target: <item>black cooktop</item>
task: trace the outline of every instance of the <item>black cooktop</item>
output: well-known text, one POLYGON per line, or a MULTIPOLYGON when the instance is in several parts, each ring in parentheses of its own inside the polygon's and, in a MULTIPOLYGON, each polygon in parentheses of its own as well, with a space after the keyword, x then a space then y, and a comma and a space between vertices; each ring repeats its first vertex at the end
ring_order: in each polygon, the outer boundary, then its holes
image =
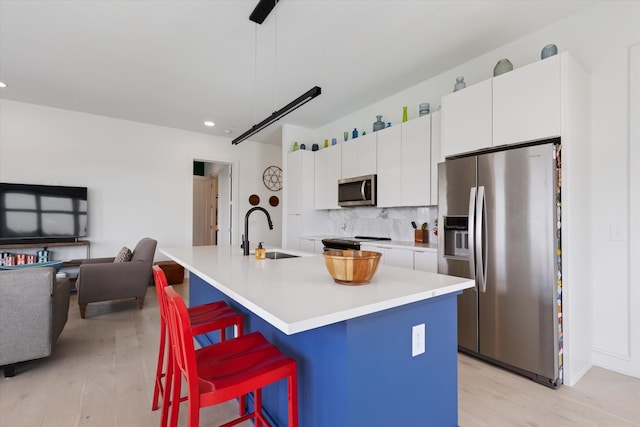
POLYGON ((353 240, 372 240, 385 241, 389 241, 392 239, 389 237, 384 237, 366 236, 354 236, 353 240))
POLYGON ((325 250, 330 249, 347 249, 360 250, 360 243, 363 241, 389 241, 392 239, 388 237, 362 236, 354 236, 353 238, 349 237, 341 238, 335 238, 323 239, 322 241, 325 247, 325 250))

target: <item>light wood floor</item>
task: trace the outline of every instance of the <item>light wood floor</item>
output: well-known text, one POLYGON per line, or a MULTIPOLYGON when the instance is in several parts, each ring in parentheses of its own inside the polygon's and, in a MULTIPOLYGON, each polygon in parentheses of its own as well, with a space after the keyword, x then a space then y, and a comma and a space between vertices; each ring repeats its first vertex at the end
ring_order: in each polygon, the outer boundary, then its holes
MULTIPOLYGON (((133 300, 89 305, 86 319, 80 319, 74 294, 72 298, 69 320, 51 357, 17 367, 15 377, 6 379, 0 376, 0 427, 73 427, 77 426, 124 427, 158 426, 160 413, 150 410, 158 342, 158 309, 154 290, 150 286, 144 309, 140 311, 133 300)), ((460 354, 459 359, 459 422, 462 427, 488 426, 640 426, 640 379, 631 378, 595 367, 575 386, 552 390, 526 379, 460 354)), ((236 412, 235 402, 201 410, 201 426, 216 426, 233 418, 236 412)), ((187 291, 188 284, 175 286, 183 294, 187 291)), ((248 421, 241 426, 252 426, 248 421)), ((181 417, 181 427, 186 421, 181 417)))

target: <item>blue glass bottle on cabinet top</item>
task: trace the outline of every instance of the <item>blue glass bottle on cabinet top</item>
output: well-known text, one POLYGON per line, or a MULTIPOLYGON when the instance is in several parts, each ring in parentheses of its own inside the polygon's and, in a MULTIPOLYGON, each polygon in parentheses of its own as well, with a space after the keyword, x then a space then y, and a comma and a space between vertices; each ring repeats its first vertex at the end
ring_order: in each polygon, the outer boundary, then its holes
POLYGON ((355 129, 352 132, 352 139, 354 139, 358 137, 358 133, 357 128, 353 128, 355 129))

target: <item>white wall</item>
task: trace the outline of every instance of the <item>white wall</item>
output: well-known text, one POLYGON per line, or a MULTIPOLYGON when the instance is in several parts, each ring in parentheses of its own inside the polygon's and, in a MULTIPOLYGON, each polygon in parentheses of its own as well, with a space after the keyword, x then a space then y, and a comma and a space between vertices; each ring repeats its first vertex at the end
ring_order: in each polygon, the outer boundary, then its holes
POLYGON ((592 274, 593 330, 583 330, 579 333, 590 334, 593 345, 592 359, 595 364, 628 374, 640 377, 640 325, 633 313, 640 305, 640 270, 632 266, 638 264, 637 237, 629 243, 629 230, 637 230, 640 226, 640 215, 630 216, 630 203, 637 208, 640 197, 637 186, 630 184, 638 180, 637 172, 640 162, 638 155, 630 157, 630 150, 639 144, 637 132, 639 119, 637 107, 633 116, 629 110, 630 78, 635 78, 635 104, 639 102, 637 79, 630 71, 630 47, 640 43, 640 2, 608 1, 599 3, 589 9, 432 78, 316 130, 316 140, 341 136, 343 131, 356 128, 370 132, 376 115, 382 114, 385 122, 392 121, 394 125, 401 121, 402 105, 409 105, 409 119, 417 116, 419 102, 430 102, 432 111, 437 110, 442 96, 452 91, 456 76, 463 75, 468 86, 491 77, 493 68, 499 59, 508 58, 517 68, 539 60, 541 48, 550 43, 556 44, 561 52, 568 51, 590 74, 590 86, 592 98, 591 137, 592 188, 590 193, 592 222, 591 228, 583 232, 591 234, 593 263, 583 265, 592 274), (622 231, 624 241, 612 240, 609 233, 612 226, 622 231), (635 130, 635 146, 630 135, 630 129, 635 130))
POLYGON ((234 147, 228 139, 174 129, 0 99, 0 181, 85 186, 89 189, 89 237, 92 257, 114 256, 124 244, 132 248, 142 236, 157 238, 159 247, 190 245, 192 230, 192 176, 194 159, 234 164, 234 202, 237 208, 233 220, 234 244, 238 244, 244 221, 244 213, 251 207, 247 198, 252 194, 259 194, 262 206, 270 212, 274 222, 274 231, 268 231, 266 219, 253 214, 250 222, 251 240, 256 243, 261 240, 280 247, 282 221, 281 205, 275 208, 268 205, 269 195, 281 195, 270 191, 262 184, 262 173, 268 165, 281 165, 280 147, 246 141, 234 147))

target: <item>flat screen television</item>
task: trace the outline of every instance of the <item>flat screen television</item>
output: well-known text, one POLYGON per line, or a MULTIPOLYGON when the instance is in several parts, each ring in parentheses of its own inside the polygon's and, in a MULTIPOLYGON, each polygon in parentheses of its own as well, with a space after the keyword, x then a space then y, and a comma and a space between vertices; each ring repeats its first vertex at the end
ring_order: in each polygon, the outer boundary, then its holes
POLYGON ((87 203, 87 187, 56 186, 9 183, 0 183, 0 244, 60 242, 73 241, 87 236, 87 224, 88 220, 87 203))

